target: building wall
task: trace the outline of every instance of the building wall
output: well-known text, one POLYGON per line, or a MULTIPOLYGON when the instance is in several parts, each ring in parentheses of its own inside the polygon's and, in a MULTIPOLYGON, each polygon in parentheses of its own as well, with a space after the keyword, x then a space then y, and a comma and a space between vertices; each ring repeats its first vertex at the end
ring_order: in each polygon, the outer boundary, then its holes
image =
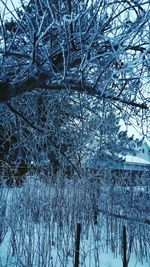
POLYGON ((137 152, 136 155, 141 158, 147 161, 147 163, 148 161, 150 165, 150 147, 146 144, 148 143, 144 142, 140 150, 140 151, 137 152))

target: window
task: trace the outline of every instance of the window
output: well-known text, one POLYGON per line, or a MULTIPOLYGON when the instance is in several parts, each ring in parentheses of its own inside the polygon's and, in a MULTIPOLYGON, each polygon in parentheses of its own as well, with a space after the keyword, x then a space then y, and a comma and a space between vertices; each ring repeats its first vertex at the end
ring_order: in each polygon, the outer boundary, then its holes
POLYGON ((142 153, 144 153, 144 149, 142 149, 142 153))

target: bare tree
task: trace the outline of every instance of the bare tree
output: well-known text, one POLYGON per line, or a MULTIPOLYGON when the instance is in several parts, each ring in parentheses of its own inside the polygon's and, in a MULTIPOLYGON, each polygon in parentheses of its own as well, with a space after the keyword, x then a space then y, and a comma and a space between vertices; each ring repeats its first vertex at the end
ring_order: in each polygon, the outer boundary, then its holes
MULTIPOLYGON (((55 149, 60 156, 68 162, 78 172, 79 157, 82 149, 88 142, 88 122, 99 113, 102 114, 104 105, 112 107, 117 117, 124 120, 126 124, 130 124, 133 120, 140 124, 148 123, 149 105, 149 98, 148 91, 150 63, 149 59, 150 49, 149 45, 150 41, 149 31, 150 23, 150 9, 149 1, 96 1, 82 0, 78 1, 64 0, 55 1, 51 0, 32 0, 27 3, 22 0, 20 9, 14 8, 16 12, 11 12, 7 4, 2 0, 0 2, 4 7, 1 17, 0 40, 1 45, 0 52, 0 70, 0 88, 1 112, 7 111, 5 118, 11 115, 11 119, 6 123, 17 126, 18 141, 24 139, 24 143, 28 150, 34 155, 37 148, 46 147, 46 151, 55 149), (12 20, 4 19, 9 11, 12 20)), ((106 118, 102 124, 108 123, 106 118)))

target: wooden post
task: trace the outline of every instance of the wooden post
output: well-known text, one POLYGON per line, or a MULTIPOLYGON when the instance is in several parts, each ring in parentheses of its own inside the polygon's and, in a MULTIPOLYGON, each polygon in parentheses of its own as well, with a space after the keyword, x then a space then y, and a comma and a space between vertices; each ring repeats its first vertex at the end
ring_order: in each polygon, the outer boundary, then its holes
POLYGON ((126 227, 124 224, 123 229, 123 245, 122 243, 123 249, 123 267, 127 267, 128 263, 127 265, 127 244, 126 231, 126 227))
POLYGON ((81 224, 79 223, 77 223, 77 232, 76 237, 75 252, 75 258, 74 267, 79 267, 79 263, 80 249, 80 238, 81 228, 81 224))

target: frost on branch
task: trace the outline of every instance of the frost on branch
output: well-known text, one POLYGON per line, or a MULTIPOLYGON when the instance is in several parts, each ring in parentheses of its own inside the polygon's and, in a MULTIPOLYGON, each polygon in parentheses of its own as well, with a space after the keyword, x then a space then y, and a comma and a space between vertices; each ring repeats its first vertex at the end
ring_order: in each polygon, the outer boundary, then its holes
MULTIPOLYGON (((92 151, 98 136, 100 147, 103 138, 107 142, 107 137, 102 136, 99 125, 106 125, 107 130, 108 114, 114 114, 118 121, 122 120, 126 125, 138 122, 144 133, 149 127, 145 128, 149 112, 149 97, 148 92, 149 78, 149 16, 148 5, 142 1, 138 3, 134 1, 122 3, 118 3, 117 8, 114 1, 57 1, 32 0, 28 4, 24 1, 21 2, 21 7, 10 14, 12 19, 5 18, 5 11, 1 17, 0 38, 1 45, 0 50, 0 100, 2 104, 1 112, 7 111, 5 116, 8 128, 14 129, 21 143, 26 146, 30 152, 32 161, 37 161, 37 153, 40 159, 44 156, 48 161, 49 153, 54 150, 60 165, 65 166, 70 158, 69 168, 79 169, 79 165, 86 160, 87 155, 91 150, 90 142, 93 141, 92 151), (91 121, 97 120, 99 124, 89 131, 91 121), (9 120, 7 116, 12 116, 9 120)), ((6 11, 10 12, 9 7, 2 1, 6 11)))

